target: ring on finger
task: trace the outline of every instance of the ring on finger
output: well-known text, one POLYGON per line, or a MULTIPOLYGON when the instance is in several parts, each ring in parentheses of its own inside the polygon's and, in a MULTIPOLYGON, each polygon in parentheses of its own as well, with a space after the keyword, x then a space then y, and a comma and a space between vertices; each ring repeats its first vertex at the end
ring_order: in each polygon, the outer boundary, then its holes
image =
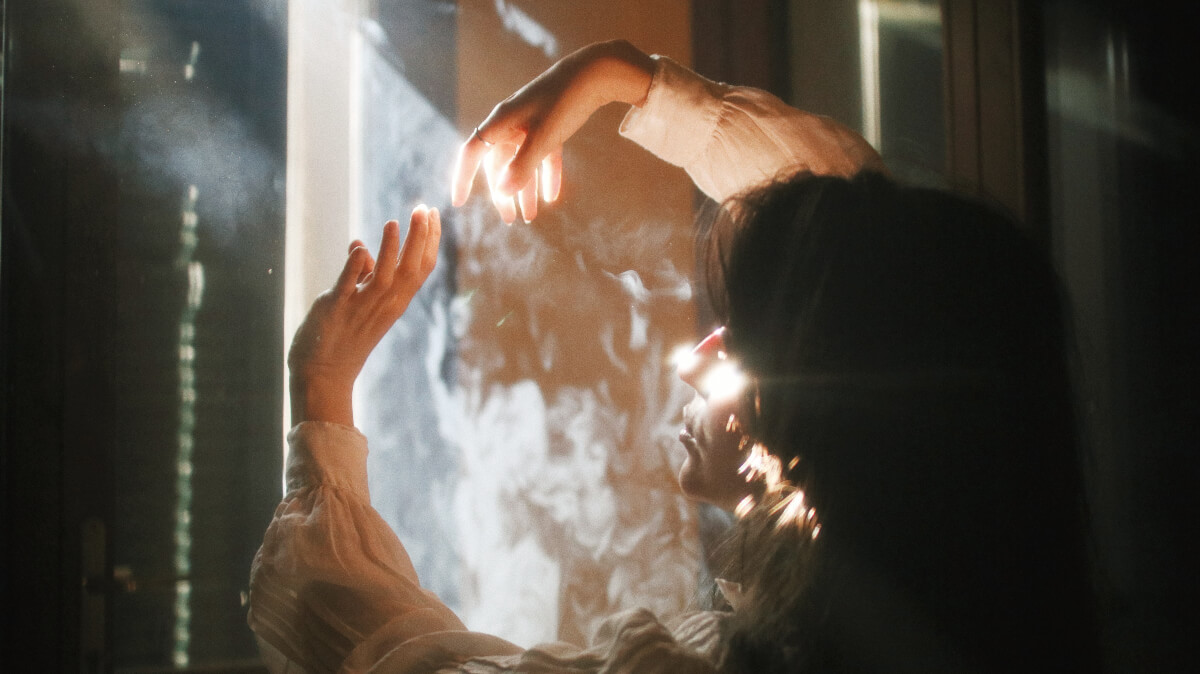
POLYGON ((472 136, 477 139, 481 142, 488 147, 492 147, 495 143, 490 142, 483 138, 481 134, 478 126, 473 129, 472 136))

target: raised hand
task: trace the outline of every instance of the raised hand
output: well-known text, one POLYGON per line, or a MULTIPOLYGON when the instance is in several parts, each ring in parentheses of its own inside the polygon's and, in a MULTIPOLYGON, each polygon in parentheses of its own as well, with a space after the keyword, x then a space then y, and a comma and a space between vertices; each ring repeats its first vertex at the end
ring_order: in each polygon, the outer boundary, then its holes
POLYGON ((365 246, 359 241, 352 242, 345 265, 335 285, 316 299, 294 337, 288 356, 293 425, 305 421, 325 421, 353 425, 351 401, 354 382, 370 353, 405 310, 436 264, 441 228, 439 211, 421 205, 412 212, 407 235, 401 244, 398 221, 390 221, 385 225, 377 259, 373 259, 365 246))
POLYGON ((452 181, 452 203, 460 207, 468 198, 476 174, 482 162, 493 202, 504 221, 511 224, 516 219, 518 204, 524 221, 531 221, 537 215, 539 195, 548 203, 557 199, 562 183, 562 146, 596 110, 608 103, 617 102, 639 105, 644 101, 656 66, 651 58, 627 42, 613 41, 590 45, 567 56, 496 106, 460 148, 452 181))

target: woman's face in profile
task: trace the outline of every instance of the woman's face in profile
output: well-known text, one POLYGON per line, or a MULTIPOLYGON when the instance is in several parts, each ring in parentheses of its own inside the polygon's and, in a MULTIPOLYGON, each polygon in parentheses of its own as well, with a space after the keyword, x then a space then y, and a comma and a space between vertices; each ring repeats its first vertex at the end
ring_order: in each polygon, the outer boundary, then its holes
POLYGON ((678 365, 678 372, 681 379, 695 390, 695 397, 683 410, 684 425, 679 437, 688 454, 679 472, 679 483, 684 493, 690 498, 733 510, 742 499, 750 493, 750 488, 740 469, 747 456, 748 448, 743 448, 742 435, 736 420, 743 414, 745 377, 726 353, 723 336, 724 328, 720 328, 701 341, 678 365))

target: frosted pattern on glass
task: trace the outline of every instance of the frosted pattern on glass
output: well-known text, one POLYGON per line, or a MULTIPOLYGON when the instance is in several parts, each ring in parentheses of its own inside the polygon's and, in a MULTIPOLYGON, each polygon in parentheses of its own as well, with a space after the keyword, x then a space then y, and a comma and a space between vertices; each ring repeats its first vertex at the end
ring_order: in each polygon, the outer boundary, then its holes
POLYGON ((586 642, 598 620, 618 609, 644 605, 667 617, 691 606, 699 573, 695 510, 681 496, 673 478, 683 453, 676 440, 680 409, 690 395, 666 362, 672 350, 691 333, 688 221, 613 222, 610 215, 581 216, 565 206, 531 226, 505 227, 482 198, 461 209, 448 209, 446 179, 459 135, 389 62, 368 46, 365 54, 363 202, 364 238, 374 245, 383 220, 404 215, 420 200, 443 208, 446 216, 442 255, 433 278, 366 365, 358 390, 358 423, 369 438, 372 503, 403 539, 423 580, 477 630, 494 633, 524 645, 555 639, 586 642))

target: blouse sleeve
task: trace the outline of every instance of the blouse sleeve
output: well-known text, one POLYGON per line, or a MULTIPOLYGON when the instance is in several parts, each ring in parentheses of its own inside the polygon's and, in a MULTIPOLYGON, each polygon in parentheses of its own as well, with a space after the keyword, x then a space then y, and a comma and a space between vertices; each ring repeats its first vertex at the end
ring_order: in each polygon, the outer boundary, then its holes
POLYGON ((645 104, 631 109, 621 124, 621 133, 664 160, 685 169, 698 187, 718 203, 743 191, 786 174, 807 171, 816 174, 849 177, 863 170, 887 171, 878 153, 856 132, 830 118, 798 110, 765 91, 712 82, 665 57, 655 56, 656 68, 645 104))
POLYGON ((368 671, 384 660, 406 664, 389 672, 432 671, 440 663, 468 657, 520 653, 519 647, 496 637, 467 631, 460 619, 431 592, 421 587, 410 558, 395 534, 370 505, 366 473, 367 440, 356 429, 334 424, 307 422, 296 426, 288 436, 287 494, 277 508, 252 567, 249 622, 275 671, 348 672, 368 671))

